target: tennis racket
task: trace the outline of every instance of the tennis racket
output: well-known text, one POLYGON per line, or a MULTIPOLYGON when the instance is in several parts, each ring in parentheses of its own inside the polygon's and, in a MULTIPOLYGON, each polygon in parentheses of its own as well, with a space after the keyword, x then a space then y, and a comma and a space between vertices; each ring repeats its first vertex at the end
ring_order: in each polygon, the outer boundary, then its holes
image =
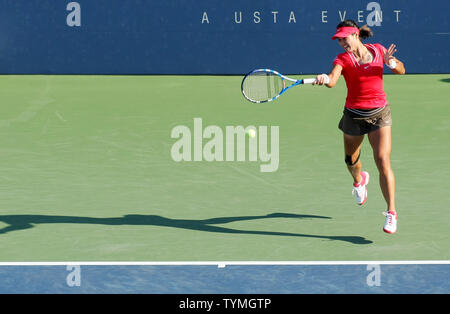
POLYGON ((241 91, 245 98, 250 101, 256 103, 260 103, 269 102, 275 100, 289 89, 302 84, 311 84, 317 80, 314 78, 308 78, 299 80, 290 78, 279 73, 279 72, 269 69, 256 69, 245 75, 241 84, 241 91), (286 86, 286 82, 292 82, 292 84, 286 86))

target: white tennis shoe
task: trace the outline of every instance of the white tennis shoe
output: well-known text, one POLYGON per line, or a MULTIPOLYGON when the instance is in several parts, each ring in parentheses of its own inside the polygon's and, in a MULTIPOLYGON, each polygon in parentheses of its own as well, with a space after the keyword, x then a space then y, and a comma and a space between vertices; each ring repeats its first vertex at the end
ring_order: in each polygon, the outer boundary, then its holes
POLYGON ((395 233, 397 230, 397 224, 398 216, 396 212, 393 212, 389 211, 387 212, 383 212, 383 215, 386 216, 386 217, 383 229, 384 232, 391 234, 395 233))
POLYGON ((357 204, 362 205, 364 204, 367 199, 367 184, 369 183, 369 179, 370 177, 368 172, 362 170, 361 175, 362 179, 361 182, 353 184, 353 188, 352 193, 355 197, 357 204))

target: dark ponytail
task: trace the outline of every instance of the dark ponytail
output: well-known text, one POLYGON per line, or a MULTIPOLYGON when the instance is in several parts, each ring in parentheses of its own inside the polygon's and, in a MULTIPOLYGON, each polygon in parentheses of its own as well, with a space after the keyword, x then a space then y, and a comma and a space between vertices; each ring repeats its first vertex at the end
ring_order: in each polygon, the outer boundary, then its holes
POLYGON ((373 31, 366 25, 359 27, 359 25, 353 20, 348 19, 350 20, 345 20, 337 25, 337 28, 344 27, 355 27, 359 29, 360 30, 360 34, 359 35, 360 39, 366 39, 373 36, 373 31))
POLYGON ((360 28, 360 33, 359 37, 362 39, 366 39, 373 36, 373 31, 366 25, 365 25, 360 28))

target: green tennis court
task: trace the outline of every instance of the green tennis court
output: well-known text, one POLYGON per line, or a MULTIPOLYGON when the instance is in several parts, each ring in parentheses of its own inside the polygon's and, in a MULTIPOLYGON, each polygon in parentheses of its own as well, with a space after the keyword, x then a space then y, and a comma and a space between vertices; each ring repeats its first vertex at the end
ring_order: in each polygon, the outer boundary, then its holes
POLYGON ((0 166, 0 261, 296 261, 329 260, 450 260, 450 192, 450 75, 427 75, 385 76, 384 82, 393 117, 393 149, 391 157, 396 178, 399 227, 397 235, 382 233, 385 205, 377 180, 377 172, 368 142, 364 142, 362 157, 363 167, 371 173, 368 201, 361 207, 355 204, 351 191, 351 178, 345 166, 341 131, 336 128, 342 112, 346 89, 342 77, 337 88, 305 86, 294 88, 273 103, 253 104, 244 100, 239 90, 241 77, 235 76, 0 76, 0 166), (193 130, 195 118, 202 118, 203 126, 214 125, 224 130, 228 126, 279 126, 279 166, 277 171, 262 173, 259 161, 174 161, 170 153, 176 139, 170 137, 173 127, 183 125, 193 130))

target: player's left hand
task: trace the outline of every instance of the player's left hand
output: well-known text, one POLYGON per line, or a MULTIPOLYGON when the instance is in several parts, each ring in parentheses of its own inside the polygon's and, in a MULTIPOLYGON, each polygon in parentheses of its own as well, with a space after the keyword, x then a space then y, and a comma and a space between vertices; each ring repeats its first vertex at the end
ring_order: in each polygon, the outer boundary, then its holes
POLYGON ((393 54, 397 51, 396 46, 395 44, 391 44, 388 49, 384 52, 384 60, 386 64, 389 64, 390 60, 394 59, 393 54))

